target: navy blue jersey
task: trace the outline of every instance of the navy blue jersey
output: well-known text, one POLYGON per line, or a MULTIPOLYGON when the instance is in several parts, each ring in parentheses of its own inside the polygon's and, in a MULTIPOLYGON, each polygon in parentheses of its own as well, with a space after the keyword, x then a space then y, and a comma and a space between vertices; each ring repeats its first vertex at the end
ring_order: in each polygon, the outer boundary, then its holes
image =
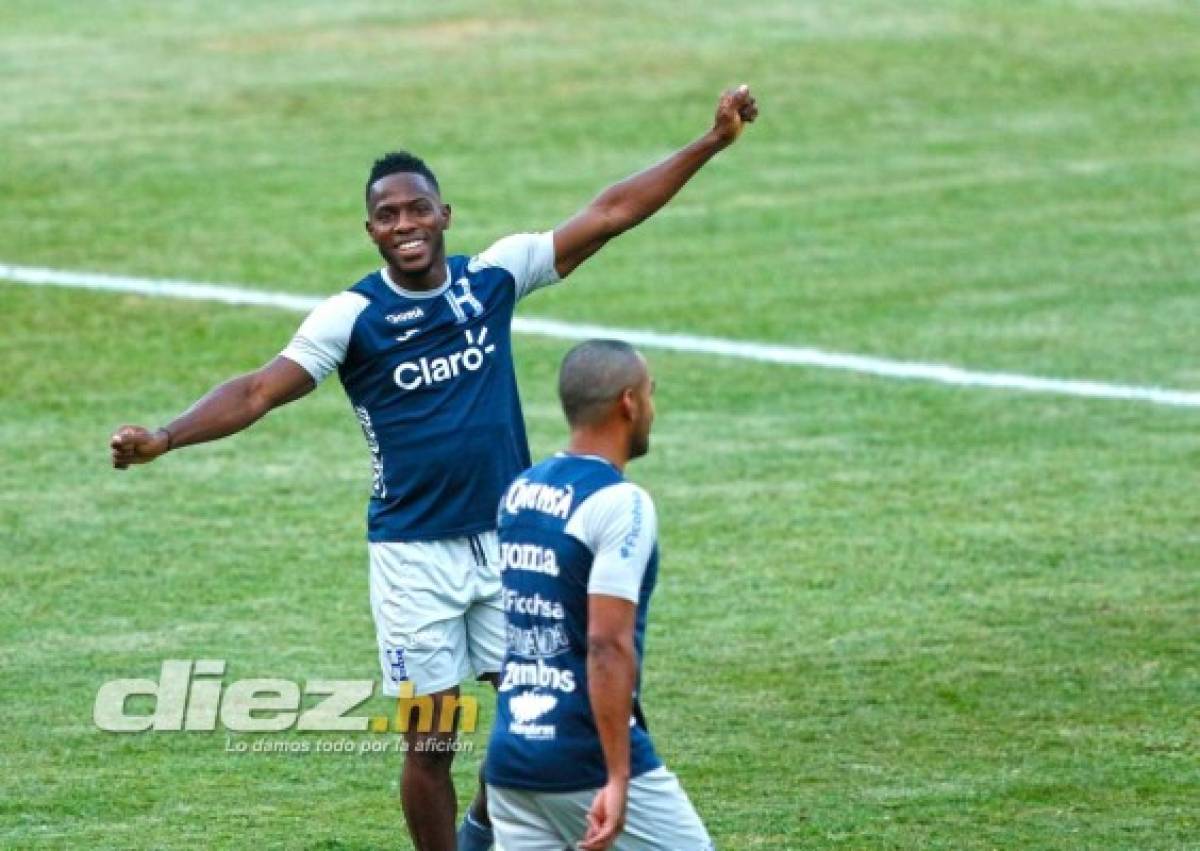
POLYGON ((407 291, 390 281, 385 270, 376 271, 316 309, 282 354, 303 366, 319 382, 335 368, 365 435, 372 462, 372 489, 368 512, 368 539, 374 542, 432 540, 476 533, 494 528, 496 502, 512 479, 530 463, 511 350, 511 323, 516 300, 537 287, 555 280, 552 234, 509 236, 474 258, 455 256, 448 258, 446 285, 430 292, 407 291))
POLYGON ((607 771, 588 695, 587 676, 587 630, 589 593, 622 597, 637 605, 634 639, 639 667, 629 731, 632 777, 660 766, 638 702, 648 605, 656 581, 658 561, 655 511, 649 496, 602 458, 561 454, 524 472, 508 489, 500 505, 498 522, 502 561, 503 599, 507 622, 507 648, 497 700, 497 712, 484 768, 488 784, 538 791, 576 791, 604 786, 607 771))

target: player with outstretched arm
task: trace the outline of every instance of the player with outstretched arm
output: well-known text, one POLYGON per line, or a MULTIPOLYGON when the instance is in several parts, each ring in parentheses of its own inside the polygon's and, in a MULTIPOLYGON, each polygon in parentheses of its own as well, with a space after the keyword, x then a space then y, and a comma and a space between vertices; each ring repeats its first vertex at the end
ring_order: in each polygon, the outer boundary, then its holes
MULTIPOLYGON (((712 157, 734 142, 758 109, 748 88, 744 85, 721 94, 711 129, 667 159, 612 186, 552 232, 507 236, 476 256, 446 256, 444 232, 451 226, 451 206, 443 200, 436 177, 421 159, 404 152, 386 155, 375 163, 366 182, 366 230, 385 265, 316 307, 281 354, 259 369, 220 384, 172 421, 155 430, 130 425, 119 427, 110 440, 112 464, 119 469, 153 461, 169 451, 235 434, 277 407, 303 397, 336 370, 363 431, 372 458, 373 481, 368 513, 369 584, 385 693, 398 694, 401 682, 411 682, 415 695, 430 695, 439 713, 445 699, 458 696, 459 684, 472 675, 495 683, 506 645, 494 511, 499 496, 530 462, 511 353, 511 320, 516 303, 531 292, 566 277, 610 240, 656 213, 712 157)), ((417 851, 454 851, 457 806, 451 775, 452 735, 410 730, 401 783, 404 814, 417 851)), ((458 851, 488 848, 491 840, 485 797, 478 794, 458 833, 458 851)))

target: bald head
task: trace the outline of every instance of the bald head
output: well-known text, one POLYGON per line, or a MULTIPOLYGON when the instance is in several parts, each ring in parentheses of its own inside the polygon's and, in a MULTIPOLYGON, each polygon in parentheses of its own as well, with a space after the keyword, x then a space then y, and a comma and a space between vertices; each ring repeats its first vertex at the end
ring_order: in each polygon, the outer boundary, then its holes
POLYGON ((629 344, 616 340, 597 339, 584 342, 571 349, 564 358, 560 369, 558 390, 562 406, 569 425, 573 428, 586 425, 593 425, 602 420, 625 390, 639 387, 646 380, 647 368, 642 356, 629 344))

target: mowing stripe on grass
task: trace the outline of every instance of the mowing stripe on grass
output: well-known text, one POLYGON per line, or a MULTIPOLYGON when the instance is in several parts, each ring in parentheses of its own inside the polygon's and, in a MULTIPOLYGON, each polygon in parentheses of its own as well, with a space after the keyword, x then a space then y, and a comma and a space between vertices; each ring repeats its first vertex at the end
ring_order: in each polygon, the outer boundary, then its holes
MULTIPOLYGON (((1090 398, 1124 400, 1183 407, 1200 407, 1200 392, 1115 384, 1095 381, 1037 377, 1019 374, 974 371, 948 365, 894 360, 801 347, 739 341, 710 337, 618 328, 529 317, 516 317, 512 328, 519 333, 573 340, 601 337, 618 338, 642 347, 733 357, 762 362, 836 369, 898 379, 930 381, 950 385, 1035 392, 1090 398)), ((141 278, 0 264, 0 279, 28 285, 81 288, 161 297, 271 307, 306 313, 321 302, 322 298, 224 285, 141 278)))

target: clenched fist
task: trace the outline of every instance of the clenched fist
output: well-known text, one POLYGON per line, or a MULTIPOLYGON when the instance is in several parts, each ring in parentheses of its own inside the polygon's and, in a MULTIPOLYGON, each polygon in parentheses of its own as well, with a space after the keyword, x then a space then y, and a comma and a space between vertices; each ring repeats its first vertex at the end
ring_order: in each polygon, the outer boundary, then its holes
POLYGON ((738 138, 747 123, 753 122, 758 117, 758 107, 755 99, 751 93, 748 85, 742 84, 736 88, 728 90, 722 94, 718 103, 713 126, 713 131, 724 144, 731 144, 738 138))
POLYGON ((170 449, 170 435, 164 428, 151 432, 143 427, 126 425, 120 428, 115 432, 110 441, 112 464, 117 469, 125 469, 131 465, 149 463, 170 449))

